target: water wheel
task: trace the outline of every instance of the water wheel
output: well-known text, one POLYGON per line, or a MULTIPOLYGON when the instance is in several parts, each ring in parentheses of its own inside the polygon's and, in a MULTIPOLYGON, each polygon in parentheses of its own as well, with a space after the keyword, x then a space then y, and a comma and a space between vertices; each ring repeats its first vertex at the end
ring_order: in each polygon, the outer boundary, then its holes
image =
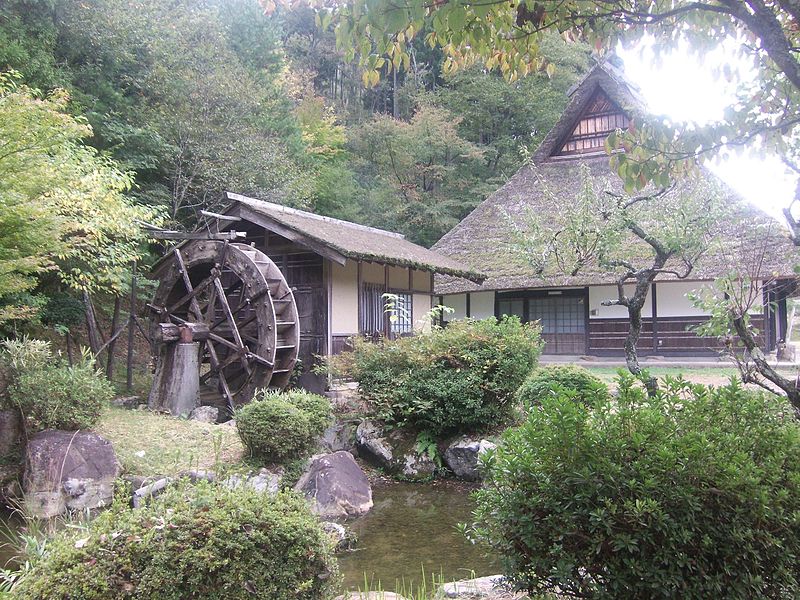
POLYGON ((199 348, 200 380, 200 396, 203 404, 214 404, 212 396, 224 399, 230 410, 249 402, 257 388, 283 389, 288 383, 298 355, 299 343, 298 315, 293 293, 279 269, 267 255, 251 246, 223 241, 201 240, 190 242, 173 250, 173 261, 159 270, 159 284, 151 304, 154 322, 186 326, 192 324, 205 325, 203 338, 199 348))

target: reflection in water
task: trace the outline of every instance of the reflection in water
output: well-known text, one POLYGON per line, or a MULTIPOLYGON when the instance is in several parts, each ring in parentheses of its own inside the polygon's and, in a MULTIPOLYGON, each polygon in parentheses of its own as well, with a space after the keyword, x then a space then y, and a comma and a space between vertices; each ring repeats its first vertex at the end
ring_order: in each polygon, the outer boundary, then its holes
POLYGON ((358 535, 357 550, 339 555, 339 563, 347 589, 364 588, 365 575, 373 590, 380 581, 383 590, 394 591, 398 581, 419 582, 423 568, 429 581, 431 573, 449 580, 491 575, 498 572, 497 564, 486 554, 486 549, 469 543, 456 529, 456 524, 470 521, 474 503, 470 496, 471 488, 464 485, 439 481, 425 484, 395 483, 380 484, 373 489, 374 508, 365 516, 345 525, 358 535))

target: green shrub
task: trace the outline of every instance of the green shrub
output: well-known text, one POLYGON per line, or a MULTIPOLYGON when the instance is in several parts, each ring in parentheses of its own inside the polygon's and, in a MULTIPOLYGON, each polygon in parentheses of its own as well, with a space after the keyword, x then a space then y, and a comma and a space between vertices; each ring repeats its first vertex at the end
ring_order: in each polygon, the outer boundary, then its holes
POLYGON ((10 372, 10 383, 6 391, 4 402, 5 407, 19 410, 23 416, 26 429, 29 433, 46 429, 60 429, 71 430, 91 428, 99 419, 102 408, 108 405, 114 394, 112 384, 93 366, 91 357, 87 354, 72 367, 53 356, 48 342, 22 339, 4 342, 3 363, 10 372))
POLYGON ((800 425, 784 400, 747 391, 735 382, 718 389, 670 379, 652 400, 628 377, 620 377, 618 398, 588 408, 565 393, 543 398, 541 407, 532 407, 526 424, 506 432, 498 449, 484 460, 488 478, 478 496, 476 535, 488 541, 501 558, 507 575, 522 589, 534 592, 561 590, 567 595, 585 598, 638 600, 658 598, 707 599, 800 598, 800 425))
POLYGON ((237 430, 242 441, 253 456, 280 461, 297 457, 311 448, 316 439, 322 434, 331 421, 331 404, 326 398, 303 391, 292 391, 281 394, 267 391, 260 391, 254 400, 237 411, 236 416, 237 430))
POLYGON ((582 367, 571 365, 553 365, 537 369, 525 380, 518 390, 516 395, 519 402, 526 406, 539 405, 544 397, 553 395, 563 391, 572 394, 575 400, 588 404, 608 399, 609 391, 608 386, 597 377, 582 367))
POLYGON ((282 492, 272 498, 243 486, 233 490, 203 482, 194 487, 182 486, 170 490, 143 508, 133 510, 120 503, 100 515, 83 530, 65 529, 49 542, 44 557, 35 563, 15 589, 13 597, 23 600, 70 598, 85 600, 149 599, 170 600, 201 598, 208 600, 330 600, 339 581, 329 539, 309 511, 305 501, 291 492, 282 492))
POLYGON ((361 396, 369 402, 377 416, 392 425, 409 426, 432 433, 437 436, 492 427, 508 416, 516 390, 535 365, 541 350, 540 330, 538 325, 522 325, 515 316, 497 323, 494 319, 478 321, 469 319, 452 322, 445 329, 434 329, 431 333, 375 344, 356 340, 353 352, 344 358, 349 375, 359 382, 361 396))

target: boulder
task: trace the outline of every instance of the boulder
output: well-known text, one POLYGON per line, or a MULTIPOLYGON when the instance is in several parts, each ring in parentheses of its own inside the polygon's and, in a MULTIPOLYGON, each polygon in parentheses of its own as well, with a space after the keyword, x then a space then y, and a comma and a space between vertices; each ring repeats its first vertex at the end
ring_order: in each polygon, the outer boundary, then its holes
POLYGON ((124 397, 120 397, 114 398, 111 402, 112 406, 119 408, 130 409, 136 409, 141 402, 139 396, 128 396, 124 397))
POLYGON ((404 597, 392 592, 377 592, 373 591, 371 592, 350 592, 344 595, 339 596, 334 600, 406 600, 404 597))
POLYGON ((142 506, 147 499, 154 497, 160 494, 169 486, 172 481, 170 478, 162 478, 150 484, 140 487, 133 492, 132 501, 133 508, 138 508, 142 506))
POLYGON ((423 480, 430 479, 436 471, 437 466, 427 454, 419 454, 416 449, 416 435, 412 432, 400 429, 393 430, 387 434, 380 425, 371 421, 364 421, 358 427, 356 433, 357 448, 360 456, 372 464, 379 467, 389 474, 401 476, 405 479, 414 480, 423 480))
POLYGON ((69 510, 95 509, 110 504, 113 496, 114 482, 120 472, 120 466, 110 442, 92 432, 47 430, 38 433, 29 438, 25 453, 23 484, 25 505, 31 515, 44 518, 55 516, 69 510))
POLYGON ((283 467, 276 467, 272 469, 262 468, 257 473, 239 474, 230 475, 222 484, 232 489, 236 488, 243 485, 251 488, 260 493, 277 494, 280 488, 280 483, 285 471, 283 467))
POLYGON ((334 544, 334 550, 337 552, 342 552, 354 549, 357 542, 357 537, 352 532, 348 530, 341 524, 329 521, 325 521, 320 524, 324 532, 328 534, 334 544))
POLYGON ((504 586, 504 578, 500 575, 494 575, 474 579, 458 581, 444 584, 438 591, 436 595, 436 600, 455 598, 463 600, 521 600, 528 597, 524 594, 508 591, 504 586))
POLYGON ((384 436, 383 430, 381 426, 371 421, 363 421, 358 427, 356 431, 356 436, 357 448, 360 454, 366 459, 384 468, 392 468, 394 461, 394 457, 392 448, 388 438, 384 436))
POLYGON ((327 453, 331 453, 341 451, 354 452, 356 441, 356 427, 353 422, 345 421, 337 421, 332 425, 322 434, 318 445, 320 449, 327 453))
POLYGON ((366 475, 348 452, 341 451, 313 458, 308 468, 295 485, 295 489, 311 501, 313 512, 326 519, 356 517, 367 513, 373 506, 372 491, 366 475))
POLYGON ((408 479, 417 480, 429 479, 434 476, 438 465, 426 454, 419 454, 414 451, 403 455, 403 463, 401 472, 404 478, 408 479))
POLYGON ((0 412, 0 456, 6 456, 19 444, 22 427, 20 415, 17 410, 5 410, 0 412))
POLYGON ((199 406, 191 411, 189 415, 189 420, 205 423, 215 424, 218 420, 219 412, 218 408, 210 406, 199 406))
POLYGON ((472 481, 477 481, 482 478, 478 468, 479 456, 488 450, 496 448, 496 444, 484 439, 478 440, 472 439, 465 437, 461 437, 449 444, 443 454, 444 461, 448 468, 459 478, 472 481))

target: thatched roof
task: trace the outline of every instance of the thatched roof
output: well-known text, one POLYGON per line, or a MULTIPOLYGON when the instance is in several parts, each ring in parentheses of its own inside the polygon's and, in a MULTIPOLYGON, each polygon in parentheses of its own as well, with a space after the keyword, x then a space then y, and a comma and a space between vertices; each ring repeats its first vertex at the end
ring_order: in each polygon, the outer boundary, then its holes
MULTIPOLYGON (((540 226, 554 228, 563 221, 562 215, 573 207, 583 181, 582 168, 588 168, 593 181, 605 190, 622 193, 622 182, 610 169, 608 155, 554 156, 566 136, 572 132, 585 104, 599 87, 625 111, 641 112, 645 108, 634 88, 623 80, 619 72, 605 65, 598 65, 579 83, 561 120, 547 136, 533 157, 532 164, 523 166, 507 183, 491 195, 434 245, 432 249, 460 261, 469 268, 485 273, 487 277, 482 285, 449 277, 436 276, 435 290, 439 295, 484 290, 505 290, 610 284, 616 281, 618 274, 594 264, 586 265, 576 277, 561 274, 541 276, 521 251, 514 232, 524 233, 534 215, 540 226)), ((795 253, 782 225, 741 200, 729 190, 724 190, 730 208, 714 233, 716 239, 726 240, 720 251, 704 253, 696 262, 690 280, 712 280, 730 272, 732 262, 748 260, 733 255, 756 251, 759 246, 754 240, 769 238, 762 272, 774 276, 793 277, 795 253)), ((687 183, 676 189, 675 194, 685 191, 687 183)), ((675 278, 664 274, 660 280, 675 278)), ((707 171, 705 177, 714 179, 707 171)))
POLYGON ((328 217, 228 192, 227 197, 232 203, 225 212, 229 214, 235 214, 306 246, 331 259, 342 264, 348 259, 375 262, 388 265, 412 268, 479 282, 485 278, 480 271, 468 268, 458 260, 410 242, 401 234, 328 217))

